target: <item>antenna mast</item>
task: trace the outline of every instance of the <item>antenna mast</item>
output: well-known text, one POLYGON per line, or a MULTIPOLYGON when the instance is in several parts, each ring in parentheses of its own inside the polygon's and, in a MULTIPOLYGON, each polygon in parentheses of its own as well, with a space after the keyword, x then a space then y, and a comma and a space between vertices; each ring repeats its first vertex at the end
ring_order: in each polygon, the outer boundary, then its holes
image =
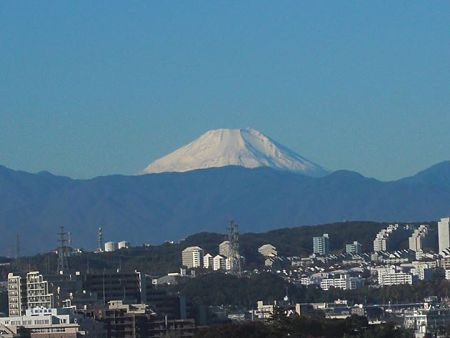
POLYGON ((97 252, 102 252, 103 250, 103 232, 102 227, 100 227, 98 228, 97 239, 98 245, 97 252))

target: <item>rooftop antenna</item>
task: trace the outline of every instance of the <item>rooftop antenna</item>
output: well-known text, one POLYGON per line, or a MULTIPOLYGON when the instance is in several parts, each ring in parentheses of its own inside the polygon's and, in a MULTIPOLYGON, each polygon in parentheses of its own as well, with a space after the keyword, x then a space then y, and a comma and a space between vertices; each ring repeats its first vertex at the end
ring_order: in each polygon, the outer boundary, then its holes
POLYGON ((58 257, 57 272, 60 273, 68 270, 68 258, 67 260, 68 253, 67 246, 68 240, 68 236, 64 229, 64 226, 61 226, 58 235, 58 257))
POLYGON ((240 276, 241 274, 241 258, 239 252, 239 226, 233 220, 229 222, 228 233, 228 239, 230 247, 230 253, 229 257, 230 261, 230 269, 231 273, 240 276))

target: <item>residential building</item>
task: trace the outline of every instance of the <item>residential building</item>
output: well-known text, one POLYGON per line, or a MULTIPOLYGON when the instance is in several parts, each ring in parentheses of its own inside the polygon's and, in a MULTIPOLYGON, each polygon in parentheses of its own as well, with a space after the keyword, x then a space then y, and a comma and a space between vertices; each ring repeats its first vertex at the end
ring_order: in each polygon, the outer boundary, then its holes
POLYGON ((231 254, 231 249, 230 242, 228 240, 221 242, 219 245, 219 255, 226 257, 229 257, 231 254))
POLYGON ((276 247, 271 244, 265 244, 258 248, 258 251, 262 256, 267 257, 276 257, 278 254, 276 248, 276 247))
POLYGON ((104 322, 108 337, 113 338, 121 338, 126 337, 139 338, 150 337, 150 321, 154 318, 156 318, 156 314, 150 309, 148 305, 142 304, 125 304, 121 301, 109 301, 107 307, 107 308, 101 312, 99 319, 104 322))
POLYGON ((216 255, 213 259, 213 269, 214 271, 221 270, 225 270, 226 268, 226 259, 225 257, 220 255, 216 255))
POLYGON ((54 307, 54 299, 53 294, 49 292, 49 284, 39 272, 29 272, 26 277, 27 287, 27 304, 28 308, 38 308, 36 307, 50 308, 54 307))
POLYGON ((329 235, 327 234, 323 234, 322 236, 318 237, 313 237, 313 253, 315 254, 324 256, 328 254, 330 250, 329 235))
POLYGON ((351 277, 347 274, 341 274, 337 276, 330 276, 321 280, 320 285, 321 289, 326 290, 327 290, 331 287, 338 288, 345 290, 349 290, 356 289, 362 286, 363 282, 361 278, 357 277, 351 277))
POLYGON ((390 266, 377 269, 378 275, 378 284, 381 286, 397 285, 406 284, 413 285, 413 275, 410 273, 406 273, 401 271, 397 271, 396 266, 390 266))
POLYGON ((6 327, 16 335, 24 327, 29 334, 27 337, 63 338, 76 338, 81 336, 98 337, 105 337, 104 333, 102 329, 102 325, 95 325, 93 320, 89 320, 75 315, 73 309, 67 308, 49 308, 37 307, 39 308, 26 309, 25 314, 17 316, 0 317, 0 325, 6 327), (88 320, 92 331, 89 334, 81 329, 80 323, 87 324, 88 320))
POLYGON ((385 229, 380 230, 376 236, 373 242, 373 248, 374 252, 387 251, 398 250, 400 242, 406 239, 410 236, 412 232, 411 227, 407 225, 391 224, 385 229))
POLYGON ((345 249, 346 253, 351 254, 360 254, 362 251, 362 246, 359 242, 355 241, 352 243, 346 244, 345 249))
POLYGON ((203 266, 203 259, 204 253, 203 249, 197 246, 191 246, 193 247, 188 247, 182 251, 182 265, 188 268, 198 268, 203 266))
POLYGON ((8 296, 9 316, 20 316, 26 312, 27 306, 27 297, 26 280, 23 276, 15 275, 12 273, 8 273, 8 296))
POLYGON ((100 273, 90 273, 83 276, 83 290, 93 293, 96 297, 98 302, 105 304, 106 302, 119 299, 128 303, 138 303, 145 298, 145 293, 147 281, 144 274, 137 272, 128 272, 107 271, 100 273))
POLYGON ((213 257, 212 255, 208 253, 209 254, 204 255, 203 260, 203 267, 206 269, 211 269, 213 266, 213 257))
POLYGON ((407 329, 412 329, 415 337, 440 337, 443 332, 442 331, 450 325, 450 307, 447 305, 424 303, 424 307, 403 313, 402 316, 404 320, 403 326, 407 329))
POLYGON ((39 272, 35 271, 34 272, 30 272, 25 275, 15 275, 12 273, 8 273, 8 291, 9 313, 10 316, 20 316, 25 314, 26 309, 37 308, 35 307, 54 308, 54 295, 49 290, 49 284, 39 272))
POLYGON ((450 217, 446 217, 448 218, 442 218, 438 223, 438 236, 439 248, 439 252, 441 252, 450 247, 450 217))
POLYGON ((421 225, 416 229, 415 229, 411 236, 409 238, 409 249, 416 252, 421 251, 425 251, 423 250, 427 247, 433 246, 432 243, 432 235, 430 227, 427 225, 421 225))
POLYGON ((165 315, 162 319, 157 318, 157 314, 147 304, 125 304, 121 301, 111 301, 105 310, 100 315, 99 319, 105 322, 105 324, 108 338, 126 338, 124 337, 137 338, 168 337, 193 337, 195 330, 195 321, 192 319, 172 319, 165 315))

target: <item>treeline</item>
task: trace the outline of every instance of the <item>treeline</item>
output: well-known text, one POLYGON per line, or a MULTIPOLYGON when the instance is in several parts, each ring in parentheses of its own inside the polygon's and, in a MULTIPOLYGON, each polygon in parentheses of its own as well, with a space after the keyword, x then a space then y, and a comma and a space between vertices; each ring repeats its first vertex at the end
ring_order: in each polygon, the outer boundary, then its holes
POLYGON ((199 330, 195 335, 196 338, 269 338, 296 337, 301 338, 306 337, 321 337, 334 338, 349 337, 372 338, 400 338, 413 337, 412 332, 396 327, 393 324, 369 325, 366 317, 354 316, 341 320, 320 318, 308 318, 295 316, 287 317, 281 314, 276 314, 271 322, 246 322, 235 324, 230 324, 210 327, 199 330))
POLYGON ((258 300, 269 302, 282 299, 287 295, 292 302, 297 303, 332 302, 337 299, 346 299, 351 304, 376 304, 422 302, 425 297, 436 296, 443 298, 450 297, 450 282, 445 280, 437 280, 426 282, 420 282, 415 285, 401 285, 385 287, 365 287, 354 290, 345 290, 332 288, 326 292, 315 286, 294 285, 273 274, 268 273, 254 274, 249 277, 239 277, 217 273, 213 273, 186 280, 180 284, 169 288, 173 291, 181 293, 194 303, 200 305, 227 305, 235 307, 250 308, 255 306, 258 300))

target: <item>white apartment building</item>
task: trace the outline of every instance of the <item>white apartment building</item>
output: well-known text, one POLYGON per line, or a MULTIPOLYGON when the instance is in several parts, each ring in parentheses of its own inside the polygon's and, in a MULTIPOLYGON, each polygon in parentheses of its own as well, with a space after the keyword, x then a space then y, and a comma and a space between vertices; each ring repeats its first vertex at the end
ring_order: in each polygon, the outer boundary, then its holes
POLYGON ((8 276, 8 298, 9 316, 19 316, 26 312, 25 311, 27 307, 27 300, 26 279, 20 276, 9 273, 8 276))
POLYGON ((203 258, 203 266, 205 269, 209 269, 213 267, 213 256, 211 254, 207 253, 203 258))
POLYGON ((345 290, 349 290, 356 289, 362 286, 362 279, 357 277, 351 277, 347 274, 339 274, 341 275, 335 277, 333 276, 326 278, 322 279, 321 283, 320 281, 320 286, 322 290, 329 290, 330 287, 339 288, 345 290))
POLYGON ((263 256, 266 257, 275 257, 278 255, 276 247, 271 244, 264 244, 258 248, 258 252, 263 256))
POLYGON ((219 255, 226 257, 229 257, 231 254, 231 249, 230 242, 228 240, 221 242, 219 245, 219 255))
POLYGON ((204 250, 201 248, 197 246, 191 246, 193 247, 188 247, 182 251, 182 265, 188 268, 198 268, 203 266, 203 262, 204 250))
POLYGON ((412 285, 413 283, 413 275, 410 273, 406 273, 401 271, 397 271, 395 266, 390 266, 377 269, 378 277, 378 284, 381 286, 399 285, 403 284, 407 284, 412 285))
POLYGON ((415 229, 411 236, 410 238, 409 236, 409 249, 416 252, 419 251, 423 251, 427 238, 429 235, 430 230, 428 225, 421 225, 416 229, 415 229))
POLYGON ((34 309, 38 307, 51 308, 54 306, 53 301, 53 294, 49 292, 49 287, 48 282, 44 280, 43 276, 38 272, 31 272, 27 274, 27 298, 28 308, 34 309))
POLYGON ((397 250, 397 246, 400 241, 407 238, 411 235, 411 230, 409 226, 401 226, 398 224, 391 224, 385 229, 380 230, 373 242, 373 248, 374 252, 386 251, 397 250))
POLYGON ((442 218, 438 223, 438 230, 439 248, 439 252, 441 252, 446 249, 450 247, 450 217, 446 217, 448 218, 442 218))
POLYGON ((8 273, 8 291, 9 313, 10 316, 19 316, 24 315, 26 310, 39 307, 48 308, 54 307, 54 294, 49 292, 49 284, 40 273, 35 271, 27 273, 26 276, 15 275, 12 273, 8 273))
POLYGON ((213 269, 214 271, 221 270, 225 270, 226 268, 226 259, 225 257, 220 255, 216 255, 213 259, 213 269))
POLYGON ((16 334, 17 334, 19 328, 23 327, 29 330, 32 337, 37 336, 54 337, 58 334, 65 337, 78 337, 77 333, 80 333, 80 325, 75 322, 73 312, 70 308, 45 308, 37 307, 39 308, 27 309, 24 315, 4 317, 0 317, 0 325, 5 327, 16 334))

